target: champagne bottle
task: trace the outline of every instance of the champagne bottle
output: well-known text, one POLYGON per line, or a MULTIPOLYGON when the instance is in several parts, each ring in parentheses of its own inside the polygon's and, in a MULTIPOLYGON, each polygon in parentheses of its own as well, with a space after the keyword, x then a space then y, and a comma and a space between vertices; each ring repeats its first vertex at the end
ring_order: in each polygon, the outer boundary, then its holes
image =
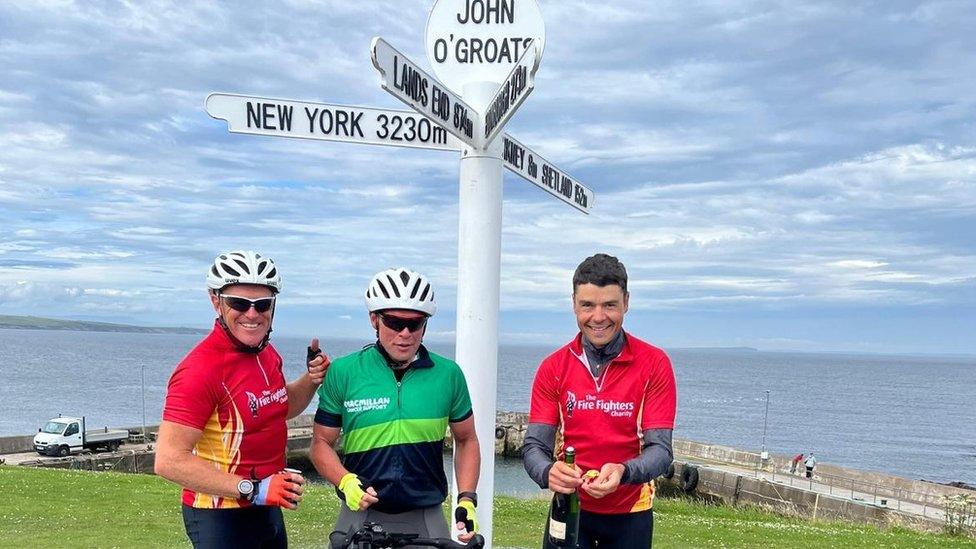
MULTIPOLYGON (((578 493, 575 491, 570 494, 555 493, 552 499, 549 519, 547 529, 547 535, 550 545, 558 547, 566 547, 575 549, 577 545, 579 526, 580 506, 578 493)), ((575 462, 575 449, 568 446, 565 450, 565 464, 572 466, 575 462)))

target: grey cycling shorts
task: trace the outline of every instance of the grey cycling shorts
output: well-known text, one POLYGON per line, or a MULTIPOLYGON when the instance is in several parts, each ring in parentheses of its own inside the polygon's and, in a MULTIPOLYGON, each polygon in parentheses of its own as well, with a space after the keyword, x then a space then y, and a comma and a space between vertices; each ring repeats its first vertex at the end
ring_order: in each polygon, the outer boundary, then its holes
MULTIPOLYGON (((450 532, 441 505, 437 505, 396 514, 385 513, 369 509, 363 511, 353 512, 342 502, 338 519, 335 527, 335 531, 348 532, 352 528, 359 529, 365 521, 380 523, 385 531, 393 533, 419 534, 421 538, 450 538, 450 532)), ((412 545, 406 548, 424 549, 412 545)))

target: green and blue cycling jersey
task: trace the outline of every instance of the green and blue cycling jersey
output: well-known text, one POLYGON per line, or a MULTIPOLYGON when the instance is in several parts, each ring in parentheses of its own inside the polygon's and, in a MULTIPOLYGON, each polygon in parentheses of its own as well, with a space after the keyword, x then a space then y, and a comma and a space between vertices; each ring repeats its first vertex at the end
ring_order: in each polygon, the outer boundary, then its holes
POLYGON ((416 359, 398 382, 386 355, 377 343, 358 351, 333 361, 318 392, 319 400, 315 423, 343 430, 343 466, 363 479, 363 487, 371 486, 377 491, 379 502, 370 507, 385 513, 397 513, 441 504, 447 496, 448 486, 443 465, 444 438, 448 424, 463 421, 473 414, 466 382, 460 368, 455 362, 430 352, 421 345, 416 359))

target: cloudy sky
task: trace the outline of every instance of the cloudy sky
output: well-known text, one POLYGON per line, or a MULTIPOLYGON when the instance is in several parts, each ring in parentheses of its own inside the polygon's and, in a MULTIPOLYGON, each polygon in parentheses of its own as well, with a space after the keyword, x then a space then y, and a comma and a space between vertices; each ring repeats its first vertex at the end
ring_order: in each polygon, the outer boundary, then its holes
MULTIPOLYGON (((571 275, 578 261, 599 250, 619 256, 629 269, 632 297, 626 327, 663 347, 749 346, 773 350, 838 350, 876 352, 976 353, 976 6, 967 0, 922 2, 624 1, 542 0, 548 40, 534 92, 508 126, 507 131, 595 190, 598 206, 587 217, 511 174, 505 176, 501 280, 503 342, 557 344, 575 333, 570 309, 571 275)), ((276 258, 286 284, 275 325, 284 335, 370 337, 360 296, 371 274, 396 264, 429 273, 437 285, 441 309, 431 327, 433 337, 450 338, 454 329, 457 265, 457 156, 451 153, 238 135, 204 112, 204 98, 213 91, 387 108, 405 108, 381 88, 368 54, 371 37, 381 36, 425 67, 424 26, 433 1, 139 2, 49 1, 0 3, 0 313, 206 327, 212 317, 203 292, 204 271, 218 250, 252 247, 276 258)))

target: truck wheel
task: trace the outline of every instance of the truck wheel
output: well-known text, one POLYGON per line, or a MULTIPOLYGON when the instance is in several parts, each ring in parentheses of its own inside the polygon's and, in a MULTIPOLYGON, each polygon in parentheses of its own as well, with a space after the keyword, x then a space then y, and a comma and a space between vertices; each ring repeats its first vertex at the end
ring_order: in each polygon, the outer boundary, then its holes
POLYGON ((114 452, 118 450, 120 444, 119 441, 113 441, 108 444, 108 448, 110 452, 114 452))
POLYGON ((69 455, 70 451, 69 447, 64 445, 63 445, 58 448, 57 455, 61 457, 65 457, 69 455))

